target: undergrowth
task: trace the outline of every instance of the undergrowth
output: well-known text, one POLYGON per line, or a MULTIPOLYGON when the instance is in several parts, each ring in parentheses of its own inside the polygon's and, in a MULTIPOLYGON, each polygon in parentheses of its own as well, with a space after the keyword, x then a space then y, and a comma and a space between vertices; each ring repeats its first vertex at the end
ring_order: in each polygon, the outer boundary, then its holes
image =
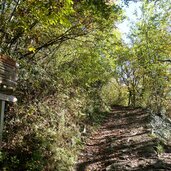
MULTIPOLYGON (((104 117, 103 109, 105 111, 104 105, 99 95, 99 91, 95 91, 96 89, 91 88, 91 92, 78 86, 70 85, 70 86, 53 82, 54 84, 47 88, 49 81, 42 73, 36 74, 32 71, 34 73, 30 73, 29 79, 20 78, 19 82, 19 87, 16 93, 19 98, 18 103, 14 105, 8 104, 8 114, 6 114, 4 131, 3 136, 3 146, 0 155, 0 170, 9 171, 73 171, 74 167, 79 151, 83 146, 86 134, 91 131, 91 127, 100 123, 100 122, 104 117), (39 81, 35 85, 35 79, 39 81)), ((22 77, 23 70, 21 70, 20 77, 22 77)))

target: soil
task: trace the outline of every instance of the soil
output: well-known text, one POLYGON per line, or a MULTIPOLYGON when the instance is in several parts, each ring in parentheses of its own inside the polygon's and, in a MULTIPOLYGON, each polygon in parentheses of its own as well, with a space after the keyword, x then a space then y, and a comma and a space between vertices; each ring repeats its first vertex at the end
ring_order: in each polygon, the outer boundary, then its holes
POLYGON ((171 171, 171 150, 170 146, 162 144, 160 140, 151 134, 151 130, 149 126, 149 114, 145 110, 139 109, 132 109, 124 107, 115 107, 104 121, 99 129, 91 134, 87 139, 84 149, 79 156, 78 162, 76 166, 76 171, 171 171))

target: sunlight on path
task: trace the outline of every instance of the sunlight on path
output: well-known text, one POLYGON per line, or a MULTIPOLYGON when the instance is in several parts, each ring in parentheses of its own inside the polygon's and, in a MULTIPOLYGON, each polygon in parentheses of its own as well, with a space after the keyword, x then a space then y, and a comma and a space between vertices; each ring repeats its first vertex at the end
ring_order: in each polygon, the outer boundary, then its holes
POLYGON ((100 129, 91 136, 87 140, 85 148, 80 155, 76 171, 122 171, 126 170, 143 171, 148 171, 157 170, 164 171, 171 170, 171 154, 169 149, 161 154, 159 154, 158 150, 160 142, 159 140, 151 136, 150 131, 148 127, 149 116, 144 110, 139 109, 115 108, 112 112, 109 118, 105 122, 100 129))

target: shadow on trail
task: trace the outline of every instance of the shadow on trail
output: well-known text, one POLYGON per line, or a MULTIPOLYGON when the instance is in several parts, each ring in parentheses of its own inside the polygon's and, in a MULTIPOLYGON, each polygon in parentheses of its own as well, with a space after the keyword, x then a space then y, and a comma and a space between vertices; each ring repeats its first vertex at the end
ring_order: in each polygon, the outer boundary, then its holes
POLYGON ((171 153, 163 153, 163 158, 158 156, 157 149, 160 142, 155 138, 150 136, 150 131, 147 126, 149 120, 149 116, 146 112, 141 109, 136 109, 122 108, 116 107, 118 108, 114 108, 109 116, 102 125, 100 129, 89 137, 86 143, 85 149, 80 155, 79 160, 76 167, 76 171, 103 171, 107 170, 112 171, 125 171, 123 170, 146 171, 157 170, 164 171, 171 170, 171 153))

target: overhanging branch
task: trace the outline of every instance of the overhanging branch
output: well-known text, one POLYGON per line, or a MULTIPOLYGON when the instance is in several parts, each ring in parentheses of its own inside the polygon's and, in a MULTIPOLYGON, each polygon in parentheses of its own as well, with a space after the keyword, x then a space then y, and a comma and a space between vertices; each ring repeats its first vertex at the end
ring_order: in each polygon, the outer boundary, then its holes
POLYGON ((83 36, 87 34, 86 32, 76 33, 72 33, 73 29, 74 29, 79 26, 74 26, 72 27, 62 34, 54 39, 48 41, 41 45, 36 48, 35 49, 34 53, 33 51, 30 51, 21 56, 19 59, 25 58, 30 55, 37 53, 41 50, 45 48, 49 48, 47 47, 54 45, 58 45, 58 49, 60 45, 64 42, 68 40, 75 39, 77 37, 83 36))
POLYGON ((171 63, 171 59, 166 59, 162 60, 158 60, 161 62, 167 62, 171 63))

